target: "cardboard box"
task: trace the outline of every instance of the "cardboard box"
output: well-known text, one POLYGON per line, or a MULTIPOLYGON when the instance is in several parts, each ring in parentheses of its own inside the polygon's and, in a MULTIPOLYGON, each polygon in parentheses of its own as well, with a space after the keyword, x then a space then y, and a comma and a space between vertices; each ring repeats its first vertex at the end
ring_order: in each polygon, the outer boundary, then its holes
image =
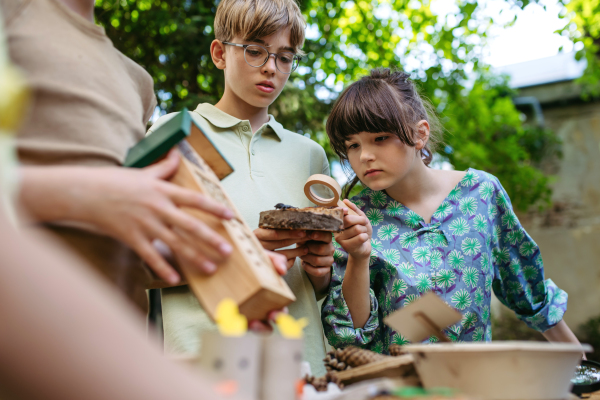
POLYGON ((184 110, 144 139, 130 150, 124 166, 142 168, 162 158, 172 147, 177 146, 181 154, 181 162, 177 173, 169 180, 173 183, 202 193, 231 209, 236 216, 227 222, 200 210, 189 208, 181 208, 186 212, 202 221, 232 244, 234 251, 226 261, 217 265, 217 272, 209 276, 202 274, 195 268, 179 261, 187 282, 207 313, 214 319, 216 307, 223 298, 230 298, 236 301, 242 314, 249 319, 265 319, 269 311, 282 308, 295 300, 295 296, 284 280, 277 273, 258 240, 243 219, 221 185, 220 180, 232 173, 233 169, 198 125, 194 123, 189 112, 184 110))

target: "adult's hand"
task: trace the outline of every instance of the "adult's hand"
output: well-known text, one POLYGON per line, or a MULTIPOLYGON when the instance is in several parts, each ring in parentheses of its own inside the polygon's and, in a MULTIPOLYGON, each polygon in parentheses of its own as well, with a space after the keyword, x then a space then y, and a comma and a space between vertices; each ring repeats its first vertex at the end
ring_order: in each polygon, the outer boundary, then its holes
POLYGON ((278 250, 292 245, 306 242, 308 240, 306 231, 300 230, 282 230, 258 228, 253 232, 266 250, 276 251, 276 252, 285 256, 287 260, 287 269, 292 267, 296 258, 308 254, 308 249, 302 246, 290 249, 282 250, 278 250))
POLYGON ((43 221, 77 221, 89 223, 106 234, 122 241, 136 251, 155 273, 170 284, 178 283, 181 277, 166 261, 152 244, 155 239, 163 241, 173 252, 205 273, 213 273, 216 269, 216 263, 223 261, 232 251, 231 245, 201 221, 182 211, 180 207, 196 208, 224 219, 232 219, 233 213, 210 198, 194 191, 177 186, 167 181, 177 170, 179 163, 179 155, 175 149, 162 161, 143 169, 132 169, 117 167, 23 167, 22 172, 23 181, 21 199, 27 210, 37 219, 43 221))

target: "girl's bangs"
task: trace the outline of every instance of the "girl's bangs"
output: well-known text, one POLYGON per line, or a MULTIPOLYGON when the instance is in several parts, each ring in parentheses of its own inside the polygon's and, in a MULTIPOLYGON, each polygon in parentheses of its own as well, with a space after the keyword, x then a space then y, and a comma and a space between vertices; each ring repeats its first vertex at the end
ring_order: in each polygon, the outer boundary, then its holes
POLYGON ((330 136, 334 150, 341 157, 345 152, 345 143, 351 136, 362 132, 379 133, 383 132, 396 134, 405 144, 414 145, 410 129, 402 119, 400 110, 401 104, 393 90, 385 82, 378 82, 361 80, 348 87, 342 94, 334 106, 328 119, 326 129, 330 136))

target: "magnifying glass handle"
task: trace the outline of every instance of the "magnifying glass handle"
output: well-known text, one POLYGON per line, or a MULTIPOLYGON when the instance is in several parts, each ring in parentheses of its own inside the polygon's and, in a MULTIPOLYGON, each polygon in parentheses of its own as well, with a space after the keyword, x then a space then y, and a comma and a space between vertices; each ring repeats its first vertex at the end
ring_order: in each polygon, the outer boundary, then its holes
POLYGON ((344 203, 340 200, 338 200, 337 205, 339 207, 343 208, 347 208, 348 210, 348 214, 351 215, 359 215, 344 203))

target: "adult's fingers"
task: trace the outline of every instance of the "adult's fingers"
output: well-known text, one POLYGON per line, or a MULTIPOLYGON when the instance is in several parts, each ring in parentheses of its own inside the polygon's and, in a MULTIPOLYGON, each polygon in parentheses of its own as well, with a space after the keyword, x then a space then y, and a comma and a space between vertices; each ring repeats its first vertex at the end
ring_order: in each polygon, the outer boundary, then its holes
POLYGON ((191 243, 197 242, 204 249, 207 256, 216 262, 220 262, 232 253, 233 249, 231 245, 220 235, 200 220, 173 206, 163 209, 161 213, 167 224, 171 226, 176 230, 182 230, 191 237, 190 240, 191 243))
POLYGON ((164 159, 152 165, 142 169, 143 172, 153 177, 161 179, 167 179, 171 177, 177 171, 179 164, 180 160, 180 156, 178 150, 172 148, 164 159))
POLYGON ((133 250, 142 258, 158 277, 172 285, 179 283, 180 277, 178 273, 170 266, 153 246, 149 239, 139 235, 132 245, 133 250))
POLYGON ((189 207, 199 209, 214 215, 216 217, 229 220, 235 216, 230 209, 211 198, 200 193, 164 181, 161 188, 178 207, 189 207))
POLYGON ((285 275, 288 269, 287 263, 287 259, 284 255, 276 253, 271 251, 265 250, 266 253, 279 275, 285 275))
MULTIPOLYGON (((210 274, 216 271, 216 266, 215 262, 207 257, 198 247, 198 243, 193 242, 159 223, 152 220, 146 220, 144 226, 153 237, 162 241, 183 261, 192 265, 203 273, 210 274)), ((153 245, 154 248, 159 251, 157 247, 153 245)))
POLYGON ((303 268, 306 272, 308 274, 319 277, 325 276, 331 273, 331 268, 329 267, 316 267, 306 262, 303 262, 302 265, 303 268))

